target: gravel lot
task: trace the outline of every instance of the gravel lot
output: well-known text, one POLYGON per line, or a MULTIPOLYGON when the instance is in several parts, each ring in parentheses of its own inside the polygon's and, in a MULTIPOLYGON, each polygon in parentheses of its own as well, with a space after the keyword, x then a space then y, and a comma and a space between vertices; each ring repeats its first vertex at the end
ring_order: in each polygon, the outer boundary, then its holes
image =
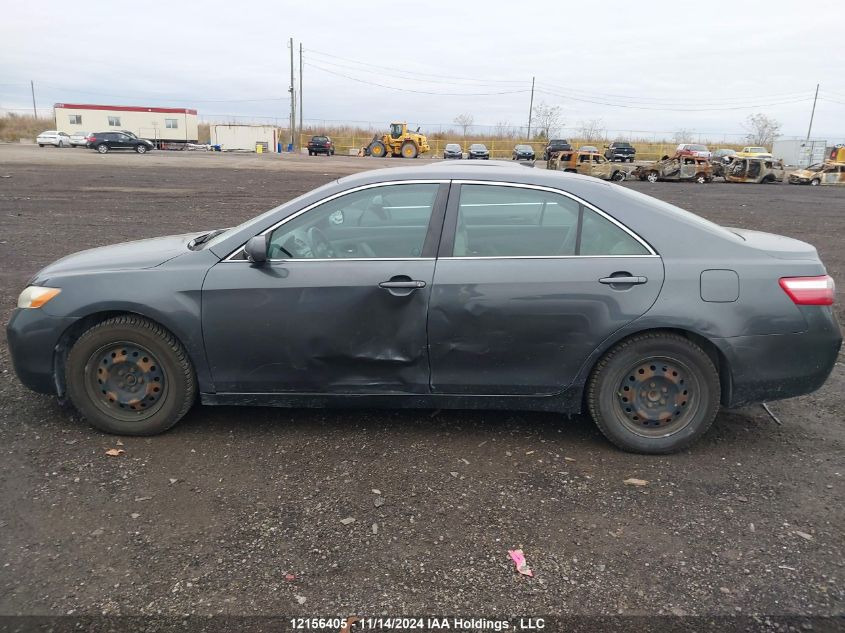
MULTIPOLYGON (((784 425, 778 427, 759 407, 721 413, 709 434, 689 451, 665 458, 628 455, 613 448, 584 416, 568 420, 552 414, 461 411, 280 410, 197 407, 171 432, 154 438, 123 438, 119 458, 104 455, 121 442, 89 428, 71 409, 21 387, 13 373, 5 344, 0 347, 0 615, 300 614, 304 615, 393 614, 767 615, 843 616, 845 603, 845 486, 845 369, 841 358, 826 386, 814 395, 771 404, 784 425), (506 550, 522 547, 535 578, 516 575, 506 550), (629 477, 647 480, 645 487, 624 484, 629 477)), ((148 156, 0 145, 0 315, 6 323, 20 290, 39 268, 68 253, 113 242, 231 225, 338 176, 371 167, 404 164, 399 160, 155 152, 148 156)), ((845 317, 845 189, 781 185, 638 183, 625 184, 725 224, 780 233, 815 243, 839 287, 839 317, 845 317)), ((815 630, 834 630, 841 620, 815 622, 815 630)))

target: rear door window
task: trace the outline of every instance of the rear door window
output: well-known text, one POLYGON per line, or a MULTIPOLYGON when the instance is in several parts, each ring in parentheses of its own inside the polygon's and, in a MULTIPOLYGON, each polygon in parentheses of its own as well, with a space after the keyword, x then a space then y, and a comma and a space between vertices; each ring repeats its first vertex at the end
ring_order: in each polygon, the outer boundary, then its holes
POLYGON ((585 255, 648 255, 650 250, 619 226, 573 199, 558 193, 521 187, 465 184, 461 186, 461 190, 453 252, 453 257, 553 257, 585 255))

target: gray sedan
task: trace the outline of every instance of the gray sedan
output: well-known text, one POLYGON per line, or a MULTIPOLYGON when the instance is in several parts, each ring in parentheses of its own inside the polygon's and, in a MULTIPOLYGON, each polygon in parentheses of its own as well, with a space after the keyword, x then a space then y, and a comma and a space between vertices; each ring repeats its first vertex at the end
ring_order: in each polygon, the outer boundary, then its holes
POLYGON ((722 227, 642 194, 592 178, 491 162, 482 166, 443 164, 372 171, 336 180, 234 228, 113 245, 71 255, 41 270, 23 291, 7 330, 16 375, 31 389, 68 398, 95 427, 113 433, 147 436, 171 428, 198 400, 207 405, 445 407, 544 410, 569 415, 588 411, 608 439, 625 450, 661 454, 685 448, 708 430, 720 405, 730 407, 805 394, 821 387, 834 366, 842 337, 832 309, 834 286, 812 245, 777 235, 722 227))

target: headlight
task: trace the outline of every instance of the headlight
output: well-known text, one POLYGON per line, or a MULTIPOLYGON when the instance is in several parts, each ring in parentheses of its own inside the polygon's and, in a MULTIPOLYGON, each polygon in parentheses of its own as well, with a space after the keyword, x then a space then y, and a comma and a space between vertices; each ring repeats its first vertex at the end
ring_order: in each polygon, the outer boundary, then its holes
POLYGON ((18 299, 17 307, 22 309, 35 308, 40 308, 60 293, 62 291, 57 288, 34 286, 28 286, 20 295, 18 299))

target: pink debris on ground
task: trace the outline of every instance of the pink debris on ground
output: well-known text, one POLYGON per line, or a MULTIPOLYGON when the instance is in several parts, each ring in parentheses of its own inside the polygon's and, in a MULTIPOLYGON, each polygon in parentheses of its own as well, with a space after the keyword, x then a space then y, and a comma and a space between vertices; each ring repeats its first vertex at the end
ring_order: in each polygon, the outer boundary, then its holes
POLYGON ((533 578, 533 572, 528 567, 523 551, 520 548, 515 550, 509 550, 508 552, 511 558, 514 562, 519 573, 533 578))

